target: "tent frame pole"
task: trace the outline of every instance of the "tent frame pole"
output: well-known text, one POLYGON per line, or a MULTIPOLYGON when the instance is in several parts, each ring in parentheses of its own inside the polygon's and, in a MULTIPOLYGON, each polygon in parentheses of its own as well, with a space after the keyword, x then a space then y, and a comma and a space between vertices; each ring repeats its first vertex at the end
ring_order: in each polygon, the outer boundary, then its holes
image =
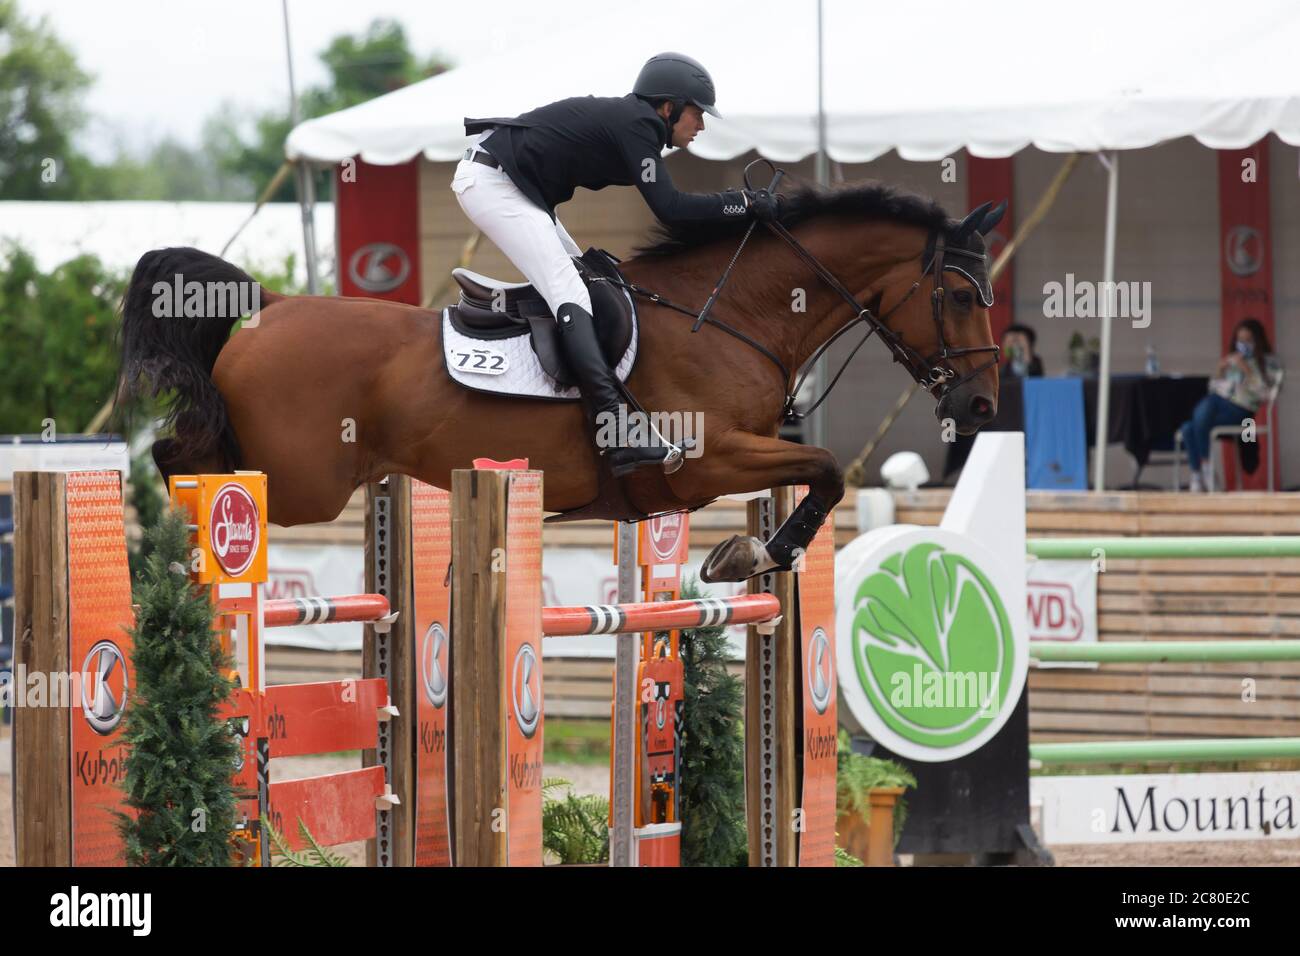
POLYGON ((1114 275, 1119 175, 1117 150, 1097 155, 1108 174, 1102 294, 1097 297, 1100 308, 1101 326, 1099 348, 1100 356, 1098 376, 1096 430, 1094 448, 1093 490, 1099 492, 1105 490, 1106 454, 1109 430, 1111 332, 1114 304, 1114 275))

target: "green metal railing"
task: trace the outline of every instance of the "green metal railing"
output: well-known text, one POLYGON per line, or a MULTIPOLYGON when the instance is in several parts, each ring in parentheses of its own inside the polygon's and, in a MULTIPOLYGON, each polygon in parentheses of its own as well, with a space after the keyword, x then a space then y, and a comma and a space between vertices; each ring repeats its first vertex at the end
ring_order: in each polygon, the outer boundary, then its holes
POLYGON ((1042 662, 1176 662, 1291 661, 1300 660, 1300 640, 1250 640, 1103 642, 1088 644, 1056 644, 1039 641, 1030 643, 1030 658, 1042 662))
MULTIPOLYGON (((1037 765, 1176 762, 1181 763, 1300 759, 1300 737, 1080 742, 1030 744, 1030 759, 1037 765)), ((1100 554, 1107 558, 1144 559, 1179 558, 1265 558, 1300 557, 1300 535, 1187 537, 1168 536, 1120 537, 1038 538, 1027 541, 1028 553, 1043 559, 1092 559, 1100 554)), ((1106 642, 1081 645, 1031 644, 1030 657, 1040 662, 1177 662, 1279 661, 1300 660, 1300 640, 1274 640, 1106 642)))
POLYGON ((1111 763, 1240 761, 1278 759, 1300 759, 1300 738, 1244 738, 1050 743, 1031 744, 1029 748, 1031 762, 1035 761, 1042 765, 1111 763))
POLYGON ((1090 559, 1096 556, 1094 552, 1100 550, 1109 558, 1155 559, 1160 558, 1243 558, 1300 557, 1300 536, 1243 536, 1187 537, 1168 536, 1164 537, 1114 537, 1036 538, 1027 540, 1027 550, 1036 557, 1048 559, 1090 559))

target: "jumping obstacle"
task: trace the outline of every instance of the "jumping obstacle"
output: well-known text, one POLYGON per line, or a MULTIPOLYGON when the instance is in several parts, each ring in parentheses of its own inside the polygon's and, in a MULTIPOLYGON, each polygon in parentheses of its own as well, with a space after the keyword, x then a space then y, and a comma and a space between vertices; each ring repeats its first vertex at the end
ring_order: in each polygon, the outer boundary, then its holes
MULTIPOLYGON (((389 567, 389 577, 367 582, 400 612, 396 633, 409 633, 421 680, 416 778, 447 795, 446 801, 420 799, 416 809, 416 859, 470 865, 541 865, 541 761, 543 734, 542 639, 546 634, 615 633, 619 627, 650 631, 641 641, 662 648, 672 628, 769 619, 790 608, 765 636, 752 626, 746 676, 746 789, 750 819, 751 865, 832 865, 835 834, 835 673, 833 669, 833 542, 828 528, 806 555, 802 575, 769 575, 747 595, 717 600, 655 602, 548 609, 541 605, 541 472, 496 469, 454 471, 451 495, 396 475, 369 495, 369 522, 380 528, 408 527, 408 535, 373 539, 371 568, 389 567), (793 596, 783 602, 777 586, 793 596)), ((656 862, 655 805, 663 806, 663 789, 656 790, 655 744, 619 743, 619 722, 632 729, 672 718, 671 692, 660 679, 642 700, 618 692, 642 686, 635 680, 619 685, 620 659, 616 658, 614 774, 610 789, 616 829, 611 832, 611 864, 619 863, 619 815, 623 813, 633 863, 656 862), (637 754, 636 769, 620 801, 618 771, 620 751, 637 754)), ((648 565, 620 557, 621 593, 661 593, 648 565)), ((750 513, 778 523, 795 506, 792 492, 750 504, 750 513)), ((636 668, 636 632, 620 635, 636 668)))
MULTIPOLYGON (((121 721, 132 690, 131 643, 125 629, 132 624, 120 477, 117 472, 15 474, 17 611, 16 688, 26 675, 66 675, 76 698, 48 706, 14 708, 16 858, 19 865, 121 865, 121 845, 108 810, 121 809, 120 783, 124 773, 121 721)), ((395 804, 385 766, 289 781, 269 782, 270 758, 379 747, 384 727, 395 715, 383 679, 265 686, 264 628, 311 622, 366 620, 385 631, 392 621, 386 600, 376 595, 265 602, 261 587, 266 578, 265 475, 215 476, 176 476, 170 482, 174 501, 188 512, 198 549, 193 580, 213 588, 214 628, 236 664, 237 689, 222 714, 241 730, 241 753, 234 779, 243 821, 233 837, 238 853, 254 865, 268 863, 270 847, 259 821, 265 814, 293 847, 303 848, 296 821, 303 820, 319 843, 333 845, 372 838, 390 865, 393 848, 386 837, 387 815, 395 804)))
MULTIPOLYGON (((751 630, 747 688, 747 782, 752 862, 758 865, 832 865, 835 791, 834 657, 827 657, 833 549, 829 527, 809 551, 799 587, 790 574, 765 576, 767 590, 792 595, 779 624, 780 599, 759 590, 739 597, 542 609, 540 598, 540 473, 470 472, 486 482, 503 482, 497 510, 478 511, 481 499, 462 506, 456 548, 448 493, 397 476, 368 489, 366 576, 372 594, 273 602, 262 597, 265 563, 264 475, 192 476, 173 479, 173 493, 189 512, 202 556, 195 579, 214 588, 218 630, 237 662, 240 689, 226 713, 247 729, 237 780, 245 824, 236 837, 252 862, 265 862, 269 848, 257 822, 264 812, 295 846, 298 818, 326 845, 371 838, 370 862, 380 865, 446 865, 455 863, 540 863, 541 634, 611 634, 619 628, 645 628, 647 645, 662 657, 663 635, 681 627, 765 621, 772 626, 751 630), (347 620, 368 622, 362 681, 265 686, 263 632, 266 627, 347 620), (276 757, 362 748, 369 750, 363 770, 268 785, 269 761, 276 757), (466 557, 478 528, 503 530, 494 539, 511 574, 494 577, 466 557), (453 589, 484 623, 451 655, 450 597, 453 589), (522 728, 533 736, 504 763, 494 747, 522 728), (505 620, 515 623, 509 663, 492 652, 505 620), (506 486, 536 487, 526 510, 512 489, 510 520, 505 519, 506 486), (496 809, 508 814, 497 836, 489 836, 496 809), (515 589, 492 590, 510 575, 515 589), (239 531, 234 549, 225 533, 239 531)), ((16 476, 19 666, 27 673, 91 675, 93 688, 68 706, 18 709, 14 736, 17 861, 26 865, 113 865, 122 852, 107 809, 120 807, 120 719, 130 691, 130 644, 124 631, 132 622, 119 474, 101 473, 25 473, 16 476)), ((665 801, 660 756, 635 746, 638 842, 647 841, 665 801)), ((645 596, 663 596, 662 566, 626 561, 620 575, 643 578, 645 596)), ((793 494, 749 505, 769 526, 793 510, 793 494)))

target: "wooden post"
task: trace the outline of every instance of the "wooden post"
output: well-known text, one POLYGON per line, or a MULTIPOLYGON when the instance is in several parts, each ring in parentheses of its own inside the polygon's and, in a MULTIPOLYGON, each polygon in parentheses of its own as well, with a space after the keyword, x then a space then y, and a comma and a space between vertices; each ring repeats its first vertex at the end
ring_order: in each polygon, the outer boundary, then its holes
MULTIPOLYGON (((800 639, 796 626, 794 575, 768 573, 751 580, 750 593, 772 593, 778 597, 784 615, 774 634, 762 635, 754 625, 747 629, 745 684, 745 774, 750 866, 797 866, 797 840, 794 828, 798 794, 798 765, 795 749, 799 702, 797 695, 800 639)), ((793 488, 777 488, 771 498, 752 499, 747 505, 748 534, 767 541, 793 509, 793 488)))
POLYGON ((493 570, 494 555, 504 555, 507 542, 506 509, 508 474, 494 471, 455 470, 452 477, 453 627, 455 646, 452 662, 452 691, 454 755, 453 815, 454 825, 453 854, 456 866, 505 866, 507 844, 504 826, 506 777, 504 727, 505 700, 506 576, 493 570))
MULTIPOLYGON (((20 674, 66 674, 70 672, 68 583, 66 574, 49 574, 50 569, 67 568, 66 475, 53 473, 22 472, 14 474, 14 618, 13 694, 20 694, 24 688, 17 680, 20 674)), ((18 866, 72 866, 71 802, 67 778, 72 763, 70 725, 65 707, 14 707, 12 734, 15 841, 15 859, 18 866)))
POLYGON ((112 471, 70 473, 19 472, 14 475, 15 529, 15 633, 13 694, 23 698, 14 709, 13 739, 15 859, 19 866, 123 866, 123 849, 112 812, 122 809, 125 749, 121 742, 123 709, 132 690, 130 636, 124 631, 134 623, 126 556, 120 473, 112 471), (47 689, 42 701, 27 699, 28 679, 43 680, 47 689))

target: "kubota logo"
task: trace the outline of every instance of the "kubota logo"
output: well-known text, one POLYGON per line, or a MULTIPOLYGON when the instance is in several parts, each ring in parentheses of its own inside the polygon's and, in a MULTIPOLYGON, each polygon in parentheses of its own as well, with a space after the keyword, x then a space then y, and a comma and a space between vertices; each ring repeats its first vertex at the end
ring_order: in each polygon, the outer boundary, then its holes
POLYGON ((82 665, 81 701, 84 719, 98 735, 108 735, 116 729, 124 716, 129 690, 129 681, 123 651, 111 640, 101 640, 90 649, 82 665))
POLYGON ((422 673, 426 696, 432 706, 440 709, 446 704, 449 686, 449 677, 447 656, 449 647, 447 634, 441 623, 434 621, 425 633, 422 651, 422 673))
POLYGON ((353 283, 364 291, 379 293, 391 291, 404 284, 411 271, 411 263, 406 251, 398 245, 387 242, 374 242, 359 247, 349 259, 348 273, 353 283))
POLYGON ((511 701, 514 714, 519 730, 525 738, 531 739, 539 728, 542 710, 540 669, 536 651, 531 644, 525 643, 520 646, 513 663, 511 681, 511 701))

